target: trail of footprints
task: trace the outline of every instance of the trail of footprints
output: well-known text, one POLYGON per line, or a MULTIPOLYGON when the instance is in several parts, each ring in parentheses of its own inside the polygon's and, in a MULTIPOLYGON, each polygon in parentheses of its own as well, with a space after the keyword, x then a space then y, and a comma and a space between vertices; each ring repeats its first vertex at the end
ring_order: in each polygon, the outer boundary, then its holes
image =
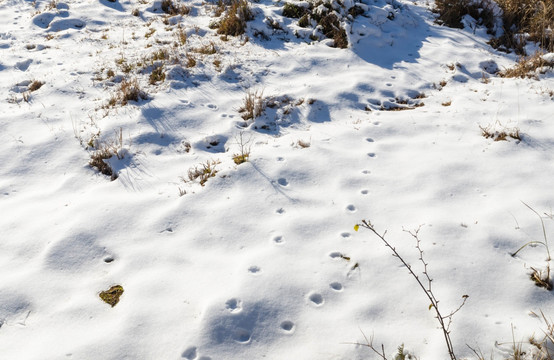
MULTIPOLYGON (((348 270, 345 277, 350 278, 352 274, 359 270, 359 264, 343 253, 339 251, 333 251, 327 255, 334 261, 342 262, 347 264, 348 270)), ((315 309, 319 308, 324 306, 326 301, 322 293, 316 291, 312 291, 306 294, 306 304, 315 309)), ((244 310, 242 300, 234 297, 227 300, 224 305, 229 315, 233 316, 237 316, 244 310)), ((233 330, 232 338, 236 343, 243 344, 249 344, 253 335, 251 331, 238 327, 233 330)), ((278 322, 278 332, 284 335, 293 335, 297 327, 296 323, 288 319, 284 319, 278 322)), ((189 360, 211 360, 211 358, 206 356, 201 356, 197 346, 190 346, 182 354, 182 358, 189 360)), ((329 283, 329 289, 334 293, 340 293, 344 291, 344 285, 339 281, 333 281, 329 283)), ((272 243, 277 246, 283 246, 286 242, 283 235, 274 235, 271 239, 272 243)), ((256 276, 262 274, 262 270, 259 266, 253 265, 246 270, 252 275, 256 276)), ((290 186, 289 181, 285 178, 279 178, 275 183, 284 188, 290 186)), ((350 204, 345 207, 345 211, 350 214, 357 213, 356 205, 350 204)), ((342 232, 340 235, 342 239, 347 239, 351 237, 351 232, 342 232)), ((285 213, 284 208, 279 208, 275 212, 280 215, 285 213)), ((368 189, 361 189, 360 194, 365 195, 369 195, 368 189)), ((373 138, 364 138, 367 143, 374 143, 373 138)), ((371 152, 367 154, 371 158, 376 157, 375 153, 371 152)), ((366 175, 371 173, 368 169, 361 172, 366 175)), ((281 156, 277 161, 282 161, 284 160, 281 156)))

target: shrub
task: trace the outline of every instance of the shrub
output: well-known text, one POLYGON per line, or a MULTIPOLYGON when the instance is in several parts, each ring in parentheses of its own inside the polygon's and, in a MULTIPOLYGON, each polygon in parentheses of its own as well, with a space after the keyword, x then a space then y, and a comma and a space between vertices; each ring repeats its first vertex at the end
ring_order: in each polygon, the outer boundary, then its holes
POLYGON ((300 18, 308 11, 303 7, 299 6, 292 3, 285 3, 283 7, 283 10, 282 15, 289 18, 300 18))

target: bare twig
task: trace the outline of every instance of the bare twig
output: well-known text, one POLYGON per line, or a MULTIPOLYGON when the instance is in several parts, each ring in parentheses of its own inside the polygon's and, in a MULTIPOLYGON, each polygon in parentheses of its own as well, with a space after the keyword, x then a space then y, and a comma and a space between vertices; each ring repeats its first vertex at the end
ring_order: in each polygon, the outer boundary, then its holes
POLYGON ((386 231, 382 234, 378 233, 373 224, 367 220, 363 220, 361 225, 356 225, 355 230, 356 230, 361 226, 373 232, 392 252, 394 257, 398 258, 401 263, 409 272, 430 301, 429 310, 434 309, 436 315, 435 317, 439 323, 447 346, 449 355, 451 360, 456 360, 449 328, 454 314, 458 312, 465 303, 468 297, 467 295, 464 295, 462 304, 458 308, 447 315, 443 316, 439 308, 439 301, 435 296, 432 290, 432 281, 433 281, 428 272, 428 263, 426 263, 423 257, 423 251, 420 245, 421 242, 418 235, 421 228, 421 226, 414 231, 407 231, 416 241, 416 247, 419 252, 419 260, 423 265, 423 269, 422 273, 425 277, 426 287, 424 283, 412 268, 389 242, 385 239, 386 231))
POLYGON ((368 339, 366 335, 362 330, 363 329, 359 329, 363 336, 365 340, 365 343, 355 342, 357 343, 345 343, 348 344, 362 346, 368 347, 369 348, 382 359, 387 360, 385 353, 384 345, 382 344, 381 343, 381 348, 379 351, 373 344, 373 335, 368 339))

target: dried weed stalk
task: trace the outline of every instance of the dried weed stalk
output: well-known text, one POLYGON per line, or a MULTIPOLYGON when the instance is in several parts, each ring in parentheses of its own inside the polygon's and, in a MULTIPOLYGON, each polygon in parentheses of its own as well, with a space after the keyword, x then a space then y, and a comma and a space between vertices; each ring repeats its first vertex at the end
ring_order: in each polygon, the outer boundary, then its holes
MULTIPOLYGON (((456 310, 452 311, 447 315, 443 315, 439 306, 439 302, 434 293, 432 287, 432 279, 428 272, 428 263, 424 260, 419 233, 421 227, 414 231, 404 231, 410 234, 416 240, 416 248, 419 253, 419 260, 423 268, 421 272, 422 277, 414 272, 410 264, 408 264, 395 248, 385 239, 386 231, 382 234, 378 233, 373 224, 367 220, 362 220, 361 224, 356 225, 354 229, 358 232, 359 226, 369 230, 381 240, 392 252, 393 256, 397 258, 408 271, 424 293, 430 302, 429 310, 433 309, 437 320, 443 333, 444 338, 448 351, 451 360, 456 360, 456 357, 450 335, 450 327, 453 317, 464 305, 469 295, 462 295, 463 300, 461 304, 456 310)), ((380 352, 372 345, 372 341, 367 341, 366 337, 367 344, 358 344, 367 346, 386 360, 384 349, 383 345, 380 352)))

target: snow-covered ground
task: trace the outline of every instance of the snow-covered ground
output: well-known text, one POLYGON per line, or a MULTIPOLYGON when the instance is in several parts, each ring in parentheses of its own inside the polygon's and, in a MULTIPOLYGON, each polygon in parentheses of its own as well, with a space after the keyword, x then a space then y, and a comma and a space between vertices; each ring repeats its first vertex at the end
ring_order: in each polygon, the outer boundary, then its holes
POLYGON ((553 294, 530 281, 531 268, 546 269, 544 246, 527 247, 513 258, 510 254, 529 241, 544 241, 541 221, 522 201, 544 217, 547 236, 554 237, 553 205, 554 145, 553 72, 540 75, 540 80, 499 78, 494 72, 515 65, 515 55, 497 52, 488 45, 484 28, 468 26, 463 30, 437 26, 428 4, 405 1, 363 0, 364 15, 344 20, 350 43, 347 49, 332 48, 332 40, 311 41, 312 32, 282 15, 283 3, 263 0, 251 4, 255 17, 244 36, 223 39, 210 27, 216 7, 199 0, 188 2, 190 14, 165 17, 160 1, 136 0, 40 1, 3 0, 0 4, 0 359, 369 359, 377 357, 368 347, 353 345, 373 335, 376 347, 383 344, 390 359, 401 345, 421 359, 448 359, 445 343, 424 293, 388 249, 370 231, 353 229, 363 218, 371 221, 416 269, 420 268, 413 238, 402 230, 417 229, 443 314, 456 309, 467 294, 467 304, 453 317, 451 337, 459 359, 474 357, 468 345, 499 358, 507 357, 514 342, 542 336, 541 310, 548 318, 554 315, 553 294), (92 153, 106 145, 119 155, 107 160, 114 170, 114 182, 89 165, 92 153), (247 94, 258 94, 268 105, 261 117, 244 121, 239 111, 247 94), (122 81, 137 79, 147 99, 122 105, 117 99, 122 81), (218 172, 201 187, 198 180, 187 182, 189 170, 208 164, 218 172), (519 131, 521 140, 495 141, 482 137, 481 129, 519 131), (125 290, 116 307, 109 307, 98 295, 117 283, 125 290), (240 141, 250 152, 250 161, 236 166, 232 156, 240 152, 240 141), (151 72, 161 65, 166 79, 149 84, 151 72), (28 91, 34 80, 45 83, 36 91, 28 91), (215 54, 201 54, 197 49, 213 47, 215 54), (267 25, 277 21, 282 31, 267 25))

